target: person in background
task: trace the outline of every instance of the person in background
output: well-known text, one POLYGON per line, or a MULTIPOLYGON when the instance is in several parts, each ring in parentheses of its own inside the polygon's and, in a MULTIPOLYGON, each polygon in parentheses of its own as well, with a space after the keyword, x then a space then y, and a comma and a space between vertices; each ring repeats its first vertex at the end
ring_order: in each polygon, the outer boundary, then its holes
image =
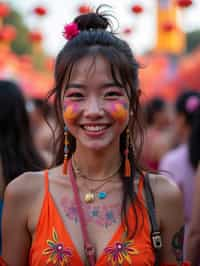
POLYGON ((31 127, 33 134, 35 144, 38 150, 43 158, 49 167, 52 163, 53 148, 54 143, 53 142, 52 133, 55 128, 55 116, 52 109, 52 104, 48 103, 43 99, 37 98, 32 98, 27 101, 26 105, 30 118, 31 123, 31 127))
POLYGON ((173 112, 171 106, 163 99, 159 97, 155 97, 148 102, 144 105, 144 119, 147 128, 145 136, 144 141, 142 156, 142 161, 144 165, 148 168, 152 170, 158 170, 158 165, 161 158, 165 153, 171 149, 174 144, 174 139, 173 135, 172 126, 173 112))
MULTIPOLYGON (((191 221, 189 225, 189 229, 188 236, 186 240, 187 242, 186 259, 190 261, 192 266, 200 265, 200 256, 199 252, 200 248, 200 229, 199 225, 200 217, 200 203, 199 199, 200 191, 200 162, 195 176, 194 189, 193 197, 192 212, 191 221)), ((199 135, 200 137, 200 131, 199 133, 198 137, 199 135)))
POLYGON ((184 245, 186 249, 187 243, 187 239, 189 224, 191 219, 192 207, 192 199, 194 191, 194 178, 198 163, 200 159, 200 143, 199 139, 200 125, 200 93, 191 91, 185 91, 177 98, 175 106, 176 111, 175 124, 174 122, 176 128, 177 142, 179 141, 179 145, 174 149, 166 154, 162 159, 159 166, 159 170, 168 172, 169 177, 173 179, 177 183, 181 190, 183 195, 184 201, 184 209, 185 231, 185 236, 184 245))
MULTIPOLYGON (((24 172, 31 171, 38 171, 39 169, 43 169, 45 165, 36 148, 34 144, 33 138, 31 132, 29 119, 28 114, 25 107, 25 100, 20 89, 17 84, 11 81, 7 80, 0 80, 0 212, 2 211, 4 195, 5 188, 10 181, 24 172)), ((17 209, 12 211, 17 215, 17 209)))
POLYGON ((174 265, 178 259, 176 255, 181 251, 181 247, 172 248, 171 241, 179 235, 179 231, 183 224, 181 194, 175 183, 162 176, 153 174, 147 175, 139 165, 140 152, 139 141, 143 135, 139 118, 140 114, 140 94, 138 80, 139 65, 135 59, 129 46, 113 32, 110 21, 111 17, 106 15, 102 9, 98 8, 96 12, 81 15, 65 26, 64 35, 68 41, 57 56, 55 70, 55 86, 52 92, 60 134, 58 134, 59 148, 55 154, 57 165, 53 168, 35 173, 30 172, 21 175, 7 186, 5 197, 5 205, 3 215, 3 251, 2 256, 9 266, 40 265, 72 265, 81 266, 85 265, 98 266, 108 265, 112 266, 123 265, 155 265, 156 251, 160 251, 159 264, 164 265, 174 265), (18 208, 17 216, 13 211, 18 208), (157 216, 154 211, 154 200, 157 216))

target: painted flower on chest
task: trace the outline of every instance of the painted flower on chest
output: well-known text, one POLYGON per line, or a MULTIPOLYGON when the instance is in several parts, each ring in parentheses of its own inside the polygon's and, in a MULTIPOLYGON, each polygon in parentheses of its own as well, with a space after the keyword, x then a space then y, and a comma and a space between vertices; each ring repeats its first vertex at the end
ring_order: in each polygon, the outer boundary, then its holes
POLYGON ((114 242, 116 243, 112 246, 105 248, 104 251, 108 256, 108 261, 109 265, 115 266, 122 265, 126 265, 123 263, 128 263, 128 265, 132 265, 131 255, 135 255, 139 253, 137 249, 134 247, 133 242, 132 240, 126 240, 128 241, 120 242, 114 242))
POLYGON ((70 259, 72 256, 72 252, 69 248, 65 248, 62 243, 59 243, 58 239, 58 235, 55 229, 53 228, 52 236, 53 240, 47 240, 48 247, 47 248, 43 250, 43 255, 48 255, 47 265, 52 265, 52 264, 56 266, 68 266, 70 261, 70 259))

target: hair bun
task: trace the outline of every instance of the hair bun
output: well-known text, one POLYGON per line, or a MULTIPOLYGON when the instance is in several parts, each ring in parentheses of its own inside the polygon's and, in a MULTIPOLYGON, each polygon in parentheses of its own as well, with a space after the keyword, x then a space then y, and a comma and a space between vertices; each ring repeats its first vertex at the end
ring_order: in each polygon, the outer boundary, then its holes
POLYGON ((111 26, 110 22, 106 15, 107 14, 99 13, 99 8, 95 11, 97 12, 93 12, 86 14, 81 15, 75 18, 74 22, 78 24, 78 27, 80 31, 95 29, 100 29, 105 30, 110 26, 111 26))

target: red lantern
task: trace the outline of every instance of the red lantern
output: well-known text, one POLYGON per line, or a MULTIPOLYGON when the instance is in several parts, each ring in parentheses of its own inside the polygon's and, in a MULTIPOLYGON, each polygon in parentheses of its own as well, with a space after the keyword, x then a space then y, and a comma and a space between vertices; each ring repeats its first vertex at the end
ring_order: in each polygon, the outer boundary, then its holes
POLYGON ((16 37, 17 33, 16 32, 16 28, 14 26, 10 25, 6 25, 2 27, 0 31, 0 40, 4 41, 9 42, 13 41, 16 37))
POLYGON ((38 31, 33 31, 29 33, 29 38, 31 42, 36 43, 41 42, 43 38, 41 33, 38 31))
POLYGON ((181 8, 186 8, 190 6, 191 4, 192 6, 192 0, 177 0, 177 5, 181 8))
POLYGON ((10 12, 10 8, 8 4, 4 3, 0 3, 0 17, 4 17, 8 16, 10 12))
POLYGON ((91 10, 90 6, 86 5, 82 5, 80 6, 79 6, 78 10, 80 14, 86 14, 91 12, 91 10))
POLYGON ((128 27, 126 27, 125 29, 124 27, 123 33, 126 35, 130 35, 132 32, 132 28, 128 27))
POLYGON ((175 27, 174 23, 170 22, 171 21, 168 21, 164 22, 162 26, 162 30, 165 32, 170 32, 174 30, 175 28, 175 27))
POLYGON ((138 14, 142 13, 144 11, 142 6, 137 4, 138 5, 133 5, 131 9, 133 13, 138 14))
POLYGON ((36 7, 35 7, 33 11, 34 11, 35 14, 39 16, 43 16, 46 15, 47 11, 46 10, 43 6, 38 6, 36 7))

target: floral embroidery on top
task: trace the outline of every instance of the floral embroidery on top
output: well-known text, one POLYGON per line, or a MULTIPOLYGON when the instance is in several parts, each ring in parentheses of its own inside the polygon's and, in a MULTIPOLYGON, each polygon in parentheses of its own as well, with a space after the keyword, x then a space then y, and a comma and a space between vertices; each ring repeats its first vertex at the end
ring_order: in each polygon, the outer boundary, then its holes
POLYGON ((47 240, 48 248, 44 249, 42 254, 45 255, 49 255, 49 257, 47 261, 47 264, 52 263, 56 266, 65 266, 69 265, 69 260, 72 255, 72 251, 69 249, 64 247, 63 244, 58 242, 58 235, 55 229, 53 228, 52 236, 53 240, 47 240))
POLYGON ((117 242, 113 245, 115 246, 105 248, 104 251, 108 256, 108 263, 113 266, 123 265, 124 262, 126 262, 130 265, 132 265, 131 257, 129 256, 134 255, 135 255, 139 253, 137 249, 133 246, 133 241, 131 240, 126 240, 128 241, 121 242, 117 242))

